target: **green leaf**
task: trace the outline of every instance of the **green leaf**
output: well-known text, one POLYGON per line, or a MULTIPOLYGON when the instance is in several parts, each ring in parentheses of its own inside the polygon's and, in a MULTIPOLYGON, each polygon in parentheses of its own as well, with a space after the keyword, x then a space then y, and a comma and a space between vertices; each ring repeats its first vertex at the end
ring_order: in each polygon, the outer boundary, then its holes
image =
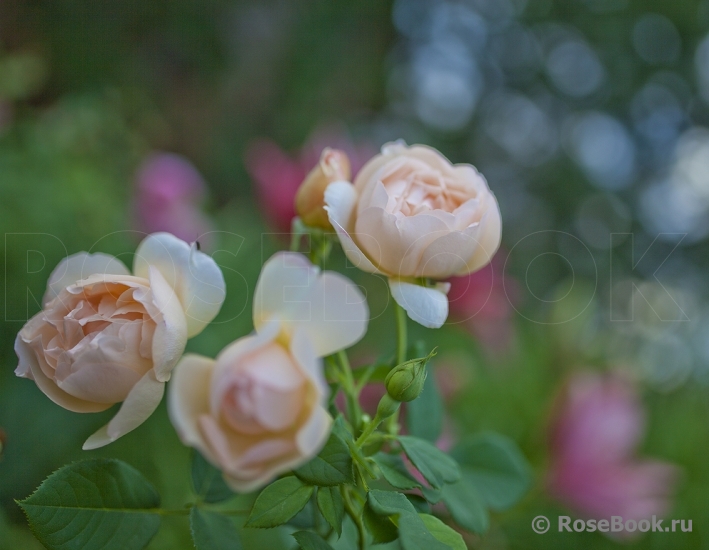
POLYGON ((379 515, 396 515, 404 513, 416 513, 413 506, 402 493, 392 491, 378 490, 369 490, 367 502, 375 513, 379 515))
POLYGON ((473 481, 468 474, 464 472, 462 478, 456 483, 444 486, 442 490, 442 499, 457 524, 461 527, 469 531, 476 533, 483 533, 489 528, 489 517, 483 499, 477 490, 473 481))
POLYGON ((405 494, 406 497, 418 513, 431 513, 431 508, 429 504, 426 499, 416 494, 405 494))
POLYGON ((421 491, 425 499, 431 504, 436 504, 441 501, 442 497, 441 489, 435 489, 426 487, 422 487, 421 491))
POLYGON ((429 532, 426 525, 418 514, 402 514, 398 520, 398 532, 401 545, 404 550, 451 550, 448 546, 437 539, 429 532))
POLYGON ((340 437, 343 441, 354 440, 351 428, 347 422, 344 418, 342 414, 338 415, 333 424, 332 433, 340 437))
POLYGON ((403 490, 409 490, 421 487, 417 480, 409 472, 400 456, 381 452, 376 454, 372 457, 381 471, 384 478, 389 484, 398 489, 403 490))
POLYGON ((452 455, 456 458, 467 473, 486 503, 491 509, 499 511, 509 508, 521 498, 529 488, 531 483, 531 468, 515 443, 511 440, 499 434, 488 432, 473 437, 462 442, 452 451, 452 455))
POLYGON ((193 540, 196 550, 239 550, 244 547, 241 542, 239 534, 230 518, 216 512, 202 510, 194 506, 190 512, 190 527, 193 540))
POLYGON ((344 502, 342 496, 338 487, 323 487, 318 489, 316 498, 318 507, 323 516, 328 523, 338 535, 338 538, 342 533, 342 525, 344 514, 344 502))
POLYGON ((303 530, 311 529, 315 528, 315 507, 312 497, 301 510, 287 522, 287 525, 303 530))
POLYGON ((160 504, 160 498, 153 486, 136 470, 127 464, 114 459, 93 459, 65 466, 49 476, 32 495, 18 503, 25 513, 32 531, 39 541, 51 550, 128 550, 144 548, 159 529, 160 518, 156 511, 160 504))
POLYGON ((365 505, 363 513, 363 519, 368 532, 372 535, 373 544, 385 544, 393 541, 398 538, 398 531, 396 526, 390 517, 380 515, 373 511, 368 501, 365 505))
POLYGON ((439 542, 428 530, 411 503, 402 493, 389 491, 371 490, 368 494, 368 503, 374 513, 383 516, 392 516, 393 522, 397 525, 400 542, 404 550, 447 550, 447 546, 439 542))
POLYGON ((263 528, 271 528, 285 523, 298 513, 307 503, 312 495, 314 489, 311 485, 306 485, 295 476, 289 476, 278 480, 266 487, 258 496, 244 527, 263 528))
MULTIPOLYGON (((444 407, 436 381, 434 376, 431 375, 426 378, 423 389, 418 398, 406 404, 406 424, 408 433, 412 435, 429 441, 435 443, 441 435, 443 423, 444 411, 444 407)), ((428 367, 430 375, 430 362, 428 367)))
POLYGON ((430 533, 439 541, 445 544, 453 550, 467 550, 467 547, 461 535, 436 517, 428 514, 419 514, 419 516, 430 533))
POLYGON ((439 488, 448 483, 452 483, 460 479, 460 470, 455 460, 429 442, 425 440, 411 436, 399 436, 399 440, 406 454, 413 464, 420 472, 427 481, 435 488, 439 488))
POLYGON ((295 474, 304 481, 312 485, 325 486, 334 486, 353 482, 352 457, 348 446, 337 434, 331 433, 327 443, 317 456, 307 463, 296 470, 295 474))
POLYGON ((192 455, 191 474, 192 486, 196 494, 206 502, 213 503, 224 501, 235 495, 234 492, 227 486, 221 472, 213 466, 197 451, 193 450, 192 455))
POLYGON ((296 540, 299 546, 304 550, 333 550, 331 546, 327 542, 314 532, 308 531, 301 531, 291 534, 296 540))

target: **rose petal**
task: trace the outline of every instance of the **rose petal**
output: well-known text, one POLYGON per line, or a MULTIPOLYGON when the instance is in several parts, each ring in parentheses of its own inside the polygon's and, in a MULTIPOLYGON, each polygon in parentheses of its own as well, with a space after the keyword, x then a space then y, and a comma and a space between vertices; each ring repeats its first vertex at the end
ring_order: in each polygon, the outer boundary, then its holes
POLYGON ((150 291, 154 304, 160 312, 160 318, 155 320, 156 326, 153 338, 152 352, 153 356, 153 367, 157 379, 163 382, 169 380, 172 369, 183 354, 188 338, 187 321, 182 307, 173 290, 165 280, 161 272, 151 265, 149 269, 150 291))
MULTIPOLYGON (((106 337, 98 343, 79 350, 77 355, 71 364, 67 362, 60 363, 56 373, 56 380, 59 388, 74 396, 88 401, 110 405, 123 401, 141 378, 141 374, 130 368, 107 359, 106 354, 120 355, 121 350, 124 346, 122 341, 117 338, 106 337)), ((100 340, 103 335, 99 334, 96 340, 100 340)))
POLYGON ((240 375, 240 368, 243 368, 242 358, 272 341, 278 336, 281 328, 276 320, 263 326, 261 330, 255 334, 242 337, 231 343, 217 355, 215 366, 210 387, 210 411, 212 415, 219 417, 221 404, 225 394, 231 386, 231 377, 240 375))
POLYGON ((475 252, 466 263, 466 265, 455 275, 464 275, 476 271, 489 263, 492 259, 499 247, 501 242, 502 221, 498 204, 495 197, 491 192, 488 196, 488 203, 485 207, 485 213, 479 223, 480 230, 477 237, 478 242, 478 246, 475 252))
POLYGON ((100 429, 87 439, 82 448, 86 450, 92 450, 106 445, 112 442, 141 425, 155 410, 158 406, 164 393, 165 384, 155 379, 155 373, 151 370, 143 376, 139 382, 135 385, 121 406, 118 412, 109 423, 100 429))
POLYGON ((306 332, 311 340, 318 355, 324 356, 353 345, 365 334, 369 315, 366 300, 358 288, 349 279, 335 272, 321 272, 303 256, 297 253, 284 252, 276 254, 264 264, 256 289, 254 299, 254 324, 257 330, 270 319, 278 319, 291 334, 298 328, 306 332))
POLYGON ((183 444, 198 449, 205 458, 218 467, 218 463, 203 438, 198 425, 200 415, 209 414, 209 403, 210 385, 216 362, 209 358, 193 354, 189 354, 184 356, 174 369, 171 381, 168 388, 168 414, 183 444))
POLYGON ((298 453, 294 442, 275 435, 269 439, 246 437, 231 430, 227 426, 210 415, 200 415, 199 426, 205 439, 224 474, 225 480, 232 489, 238 492, 248 492, 266 484, 280 473, 287 471, 302 463, 302 459, 298 453))
POLYGON ((297 362, 305 375, 309 377, 314 386, 317 393, 317 399, 320 404, 324 404, 328 398, 329 392, 329 387, 324 376, 323 362, 321 357, 319 357, 308 333, 301 328, 296 330, 291 339, 290 346, 290 350, 293 357, 297 362))
POLYGON ((357 220, 356 225, 357 231, 355 236, 368 257, 386 273, 393 276, 406 277, 416 276, 422 254, 433 241, 449 233, 447 226, 438 217, 424 214, 398 219, 393 215, 380 208, 366 208, 357 220))
POLYGON ((125 265, 115 257, 101 253, 90 254, 85 252, 80 252, 63 259, 52 272, 49 278, 46 291, 43 298, 43 306, 53 299, 65 288, 92 275, 131 275, 125 265))
MULTIPOLYGON (((395 151, 405 152, 406 156, 411 157, 424 162, 428 165, 446 174, 452 174, 454 167, 450 161, 436 149, 427 145, 417 144, 406 147, 406 143, 403 143, 403 148, 395 151)), ((386 144, 383 149, 388 146, 386 144)))
POLYGON ((440 328, 446 321, 448 314, 448 301, 445 293, 440 285, 435 288, 429 288, 395 279, 388 279, 392 296, 399 305, 404 308, 411 319, 428 328, 440 328))
POLYGON ((253 319, 256 330, 270 320, 275 319, 290 321, 307 321, 310 317, 311 307, 307 300, 311 286, 315 284, 320 270, 314 266, 301 254, 288 252, 281 252, 273 255, 263 266, 255 290, 253 304, 253 319))
POLYGON ((174 290, 184 308, 189 338, 198 334, 217 316, 225 297, 225 283, 221 270, 211 257, 197 250, 195 243, 191 245, 168 233, 156 233, 147 237, 138 247, 134 260, 134 275, 147 278, 150 264, 159 270, 167 282, 174 290))
POLYGON ((274 432, 285 430, 293 424, 293 420, 300 414, 303 404, 303 385, 305 381, 304 377, 300 380, 302 388, 283 392, 272 386, 261 384, 256 384, 252 391, 255 406, 254 415, 257 419, 259 425, 268 430, 274 432))
POLYGON ((99 412, 110 408, 112 404, 96 403, 83 400, 75 397, 67 393, 59 388, 56 383, 45 375, 39 365, 37 356, 31 347, 29 342, 25 342, 19 333, 15 341, 15 351, 19 359, 19 363, 15 373, 18 376, 34 380, 41 391, 55 403, 64 408, 74 412, 84 413, 87 412, 99 412))
POLYGON ((388 143, 382 146, 380 154, 375 156, 362 167, 355 178, 354 185, 357 191, 361 193, 376 173, 379 170, 395 156, 406 148, 406 143, 401 140, 388 143))
POLYGON ((316 406, 306 424, 301 428, 296 437, 296 443, 305 463, 318 454, 327 441, 333 421, 331 416, 323 406, 316 406))
POLYGON ((354 241, 348 232, 352 230, 351 223, 355 205, 357 201, 357 192, 349 182, 334 182, 326 188, 324 197, 325 209, 328 213, 329 220, 337 234, 344 252, 348 259, 356 267, 363 271, 371 273, 382 273, 367 257, 354 241))
POLYGON ((414 276, 436 279, 444 279, 467 269, 467 264, 478 251, 480 244, 478 237, 480 230, 480 226, 476 225, 463 231, 453 231, 438 238, 429 244, 423 252, 418 266, 414 276))
POLYGON ((342 349, 346 349, 360 340, 366 333, 369 317, 369 310, 365 297, 357 286, 344 276, 335 272, 324 272, 319 278, 316 285, 312 287, 308 298, 311 303, 312 318, 307 322, 299 323, 303 331, 308 334, 314 346, 315 351, 319 356, 324 357, 342 349))

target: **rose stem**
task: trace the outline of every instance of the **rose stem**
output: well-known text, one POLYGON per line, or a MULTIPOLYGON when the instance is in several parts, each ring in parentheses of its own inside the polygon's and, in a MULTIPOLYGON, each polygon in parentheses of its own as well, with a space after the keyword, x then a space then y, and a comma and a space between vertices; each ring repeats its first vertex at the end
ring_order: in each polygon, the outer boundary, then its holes
MULTIPOLYGON (((407 354, 407 316, 405 310, 393 299, 396 320, 397 338, 397 352, 396 357, 397 365, 405 362, 407 354)), ((395 413, 386 420, 386 428, 389 433, 398 433, 398 429, 399 409, 395 413)))
POLYGON ((340 487, 344 502, 346 511, 356 525, 358 533, 359 550, 366 550, 367 543, 366 542, 366 530, 362 521, 361 515, 357 513, 352 503, 349 492, 345 486, 340 486, 340 487))
POLYGON ((355 431, 355 435, 359 432, 361 425, 361 412, 358 400, 358 393, 355 384, 354 379, 347 355, 345 351, 341 350, 336 354, 340 363, 342 374, 342 383, 347 403, 347 411, 349 419, 355 431))
POLYGON ((406 361, 407 341, 407 318, 405 310, 394 300, 394 305, 396 316, 397 338, 397 364, 400 364, 406 361))

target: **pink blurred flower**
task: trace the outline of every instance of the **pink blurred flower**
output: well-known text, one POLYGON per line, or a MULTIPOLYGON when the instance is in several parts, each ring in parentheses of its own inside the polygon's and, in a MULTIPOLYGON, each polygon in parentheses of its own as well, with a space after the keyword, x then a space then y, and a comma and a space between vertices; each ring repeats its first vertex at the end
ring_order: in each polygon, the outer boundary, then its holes
POLYGON ((613 515, 637 521, 667 514, 670 508, 679 471, 676 466, 662 461, 637 458, 635 452, 645 432, 645 414, 636 390, 631 383, 618 374, 601 374, 587 372, 574 375, 565 386, 553 415, 550 435, 551 465, 547 477, 547 489, 552 496, 581 516, 591 519, 609 519, 613 515))
POLYGON ((493 354, 500 354, 510 347, 514 339, 514 330, 512 319, 514 309, 511 302, 517 303, 519 293, 516 280, 504 274, 504 252, 500 251, 493 259, 492 262, 480 270, 466 276, 449 278, 451 285, 448 293, 450 317, 454 323, 459 323, 484 345, 486 349, 493 354))
POLYGON ((247 171, 254 181, 258 203, 269 224, 279 232, 290 233, 291 222, 295 214, 294 201, 297 190, 307 174, 319 161, 323 149, 327 147, 343 150, 349 157, 353 178, 357 172, 377 151, 367 143, 355 145, 348 136, 345 130, 338 125, 318 128, 296 154, 285 153, 274 141, 263 139, 255 141, 247 150, 245 159, 247 171))
POLYGON ((206 184, 196 168, 186 159, 176 154, 166 153, 155 153, 147 158, 139 169, 136 179, 134 202, 135 224, 138 230, 147 233, 166 231, 189 243, 200 238, 201 245, 208 238, 207 234, 213 230, 212 224, 208 217, 199 208, 206 195, 206 184))

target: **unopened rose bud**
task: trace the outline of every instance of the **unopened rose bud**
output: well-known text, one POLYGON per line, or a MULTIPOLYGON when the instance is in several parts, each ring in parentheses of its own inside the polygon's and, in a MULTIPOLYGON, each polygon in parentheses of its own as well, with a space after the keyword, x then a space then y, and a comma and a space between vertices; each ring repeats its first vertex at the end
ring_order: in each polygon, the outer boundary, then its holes
POLYGON ((389 372, 385 380, 386 387, 388 395, 394 400, 402 402, 408 402, 417 398, 422 392, 427 375, 426 364, 435 354, 435 349, 428 356, 407 361, 397 366, 389 372))
POLYGON ((351 176, 349 159, 343 151, 325 148, 322 153, 318 165, 314 167, 306 177, 298 190, 295 200, 296 211, 305 225, 325 229, 332 229, 327 213, 324 209, 324 192, 329 184, 336 181, 349 181, 351 176))

